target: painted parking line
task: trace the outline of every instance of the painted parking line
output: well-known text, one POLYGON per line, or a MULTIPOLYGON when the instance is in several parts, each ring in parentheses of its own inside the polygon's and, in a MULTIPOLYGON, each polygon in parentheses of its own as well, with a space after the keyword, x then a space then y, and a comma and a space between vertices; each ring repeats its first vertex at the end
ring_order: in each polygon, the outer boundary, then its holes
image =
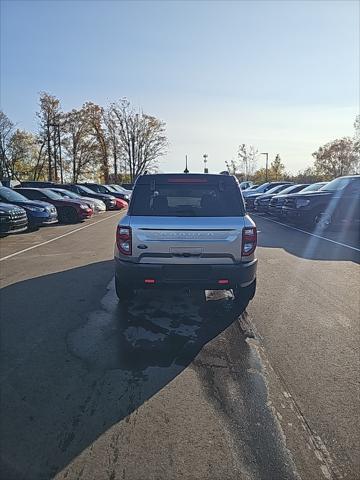
POLYGON ((298 231, 310 236, 324 240, 328 242, 336 244, 343 247, 348 248, 355 251, 360 252, 360 248, 357 248, 344 243, 333 240, 326 237, 321 236, 290 225, 282 223, 264 216, 256 215, 257 214, 253 215, 266 220, 280 225, 281 225, 290 229, 298 231))
POLYGON ((114 217, 118 215, 118 213, 113 214, 107 217, 90 224, 81 227, 66 233, 59 236, 38 244, 32 246, 11 254, 4 257, 0 258, 0 262, 4 261, 11 258, 29 251, 42 246, 56 241, 69 235, 73 234, 82 230, 90 227, 107 220, 114 217))

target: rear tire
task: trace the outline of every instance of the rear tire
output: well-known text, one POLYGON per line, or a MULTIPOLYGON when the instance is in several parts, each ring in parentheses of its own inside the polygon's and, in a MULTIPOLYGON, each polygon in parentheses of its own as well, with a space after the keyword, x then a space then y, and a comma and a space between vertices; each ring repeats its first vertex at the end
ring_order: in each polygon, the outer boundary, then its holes
POLYGON ((239 302, 247 304, 254 298, 256 291, 256 278, 251 284, 246 287, 236 286, 233 290, 234 298, 236 302, 239 302))
POLYGON ((116 294, 119 300, 125 302, 130 301, 134 295, 134 290, 128 287, 121 283, 120 282, 116 275, 115 277, 115 288, 116 294))

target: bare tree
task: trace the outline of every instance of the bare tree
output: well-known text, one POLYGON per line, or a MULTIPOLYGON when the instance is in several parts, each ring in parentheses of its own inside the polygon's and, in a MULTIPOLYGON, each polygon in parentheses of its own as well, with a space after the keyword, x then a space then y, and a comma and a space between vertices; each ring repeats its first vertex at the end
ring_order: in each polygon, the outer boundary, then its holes
POLYGON ((243 168, 245 175, 245 179, 248 180, 249 176, 253 175, 256 169, 256 158, 258 154, 258 150, 252 145, 240 144, 238 150, 238 162, 243 168))
POLYGON ((48 180, 50 181, 54 179, 58 181, 58 143, 57 136, 58 134, 57 129, 60 122, 61 115, 60 102, 56 97, 45 92, 41 92, 39 103, 40 109, 37 115, 39 122, 39 135, 45 143, 46 147, 48 163, 48 180))
POLYGON ((98 146, 99 152, 99 157, 101 162, 100 167, 101 173, 106 184, 109 182, 109 169, 108 154, 109 156, 108 140, 105 129, 104 118, 104 108, 91 102, 86 102, 83 108, 85 108, 87 113, 88 122, 90 127, 92 136, 96 141, 98 146))
POLYGON ((143 113, 138 113, 131 107, 130 103, 127 99, 123 99, 118 102, 111 104, 109 112, 112 118, 115 122, 118 140, 122 156, 129 171, 130 175, 132 181, 147 170, 151 170, 157 167, 158 158, 165 154, 168 143, 165 134, 165 123, 153 116, 147 115, 143 113))
POLYGON ((113 165, 114 175, 115 181, 118 181, 119 171, 119 162, 122 158, 121 147, 119 144, 119 142, 116 121, 116 117, 112 111, 112 107, 109 107, 104 113, 104 122, 107 129, 107 133, 109 149, 111 152, 113 160, 113 165))
POLYGON ((7 116, 3 111, 0 111, 0 178, 2 179, 6 177, 10 178, 12 172, 9 164, 8 153, 8 148, 11 137, 14 131, 14 124, 7 116))
POLYGON ((354 138, 353 143, 354 141, 354 151, 357 161, 356 159, 355 173, 359 174, 360 172, 360 115, 357 115, 357 116, 354 123, 354 127, 355 131, 354 138))

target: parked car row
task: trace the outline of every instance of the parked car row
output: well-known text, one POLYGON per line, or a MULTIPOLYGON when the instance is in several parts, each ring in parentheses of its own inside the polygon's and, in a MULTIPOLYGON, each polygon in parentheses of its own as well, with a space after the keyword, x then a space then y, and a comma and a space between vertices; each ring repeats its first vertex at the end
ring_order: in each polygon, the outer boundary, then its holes
POLYGON ((82 221, 106 210, 119 210, 127 208, 131 193, 118 185, 100 185, 95 183, 77 184, 58 184, 51 182, 37 182, 25 182, 13 188, 0 186, 0 235, 5 235, 35 229, 39 227, 53 224, 58 222, 63 223, 74 223, 82 221))
POLYGON ((320 226, 326 228, 342 225, 346 225, 355 228, 360 228, 360 175, 340 177, 330 182, 320 182, 312 184, 295 184, 288 182, 268 182, 255 189, 242 191, 248 210, 271 215, 286 221, 310 227, 320 226))

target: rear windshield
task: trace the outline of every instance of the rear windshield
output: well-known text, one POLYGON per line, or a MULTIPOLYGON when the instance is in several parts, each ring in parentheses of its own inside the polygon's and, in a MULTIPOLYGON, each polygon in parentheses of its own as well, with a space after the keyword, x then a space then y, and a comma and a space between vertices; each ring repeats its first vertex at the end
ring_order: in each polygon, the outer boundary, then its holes
POLYGON ((151 190, 150 185, 140 184, 136 186, 133 195, 129 214, 137 216, 150 216, 213 217, 222 216, 231 217, 244 215, 244 208, 240 188, 236 185, 224 185, 221 189, 219 185, 190 185, 186 184, 172 185, 162 184, 156 185, 155 190, 151 190))

